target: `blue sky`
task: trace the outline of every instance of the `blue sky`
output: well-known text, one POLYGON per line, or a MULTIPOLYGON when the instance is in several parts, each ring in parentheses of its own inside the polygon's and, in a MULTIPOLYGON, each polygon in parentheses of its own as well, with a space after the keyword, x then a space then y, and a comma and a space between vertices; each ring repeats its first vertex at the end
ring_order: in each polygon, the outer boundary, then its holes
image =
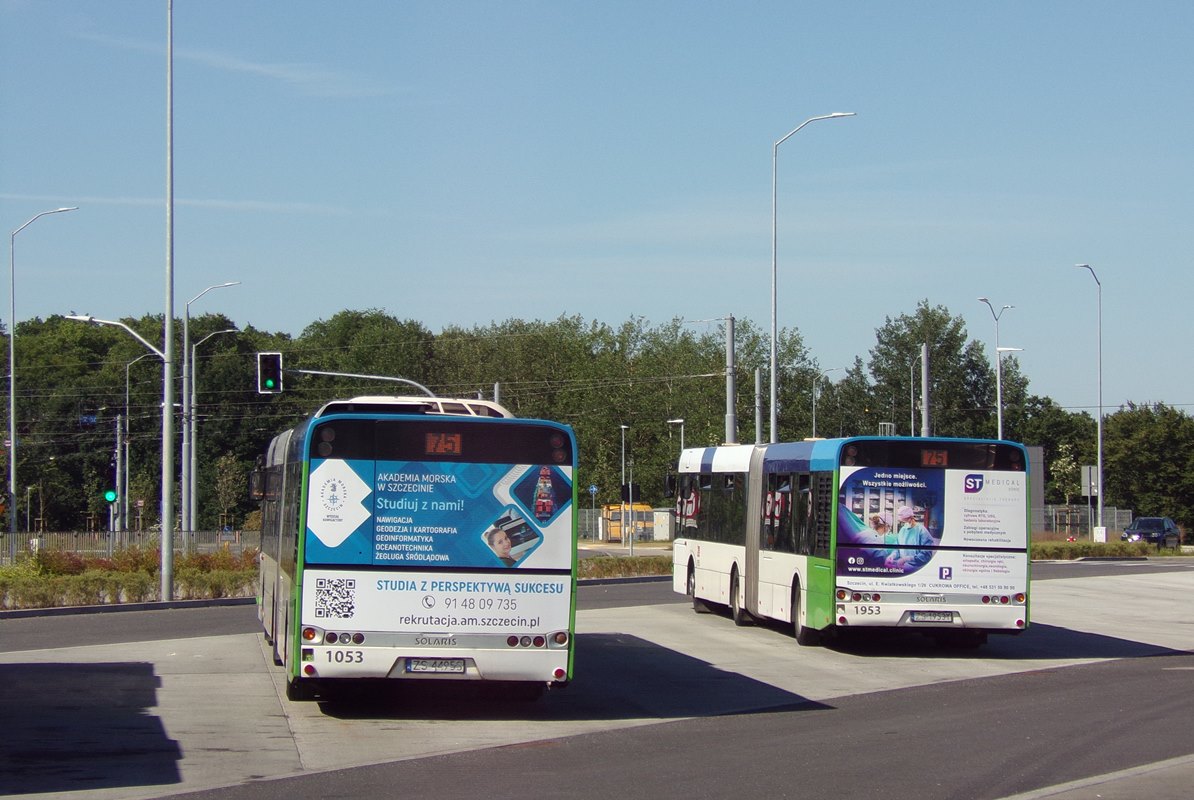
MULTIPOLYGON (((770 327, 772 144, 809 117, 845 110, 858 116, 812 123, 779 147, 778 209, 779 326, 797 329, 824 370, 867 358, 876 328, 926 299, 964 317, 971 336, 993 346, 994 322, 980 295, 1001 308, 1000 344, 1016 347, 1033 391, 1077 410, 1097 401, 1097 293, 1091 275, 1073 264, 1090 262, 1102 282, 1104 406, 1160 401, 1194 412, 1194 371, 1189 369, 1194 203, 1193 4, 1166 2, 751 2, 290 2, 176 0, 174 7, 175 310, 213 283, 242 281, 196 300, 191 313, 223 312, 239 324, 292 334, 343 309, 377 308, 432 328, 577 314, 614 325, 638 315, 652 322, 733 316, 770 327)), ((75 312, 111 319, 163 312, 165 306, 166 0, 0 0, 0 221, 10 232, 44 209, 78 205, 79 211, 40 219, 16 237, 17 319, 75 312)))

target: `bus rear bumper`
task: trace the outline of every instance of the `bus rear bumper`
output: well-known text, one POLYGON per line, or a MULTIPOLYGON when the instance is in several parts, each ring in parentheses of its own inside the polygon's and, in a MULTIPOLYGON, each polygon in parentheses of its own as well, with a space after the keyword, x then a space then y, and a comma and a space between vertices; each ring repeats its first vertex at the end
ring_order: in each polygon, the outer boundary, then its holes
POLYGON ((995 606, 951 603, 931 607, 893 603, 867 603, 837 602, 835 608, 835 624, 840 627, 889 627, 916 629, 973 629, 997 632, 1017 633, 1027 628, 1029 623, 1028 609, 1025 605, 1011 606, 995 606))
POLYGON ((444 680, 467 681, 540 681, 546 683, 565 683, 570 680, 569 649, 552 649, 470 650, 466 653, 447 650, 409 650, 393 648, 363 648, 358 651, 322 646, 306 646, 302 648, 300 671, 303 677, 311 679, 350 679, 444 680))

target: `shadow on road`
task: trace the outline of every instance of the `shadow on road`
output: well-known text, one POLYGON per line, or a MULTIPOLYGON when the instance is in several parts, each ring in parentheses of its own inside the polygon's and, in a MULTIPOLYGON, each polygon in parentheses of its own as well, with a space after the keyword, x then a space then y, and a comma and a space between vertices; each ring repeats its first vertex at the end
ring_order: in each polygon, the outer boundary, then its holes
POLYGON ((534 703, 505 697, 502 688, 483 684, 447 683, 380 682, 321 701, 321 710, 327 715, 345 719, 368 718, 418 719, 619 720, 701 717, 728 714, 824 707, 803 697, 663 647, 629 634, 597 633, 577 635, 578 673, 570 687, 551 690, 534 703))
POLYGON ((167 735, 160 720, 153 714, 160 682, 149 663, 110 663, 88 664, 50 663, 0 664, 0 718, 3 722, 3 734, 0 738, 0 786, 7 795, 58 792, 181 783, 179 745, 167 735))
MULTIPOLYGON (((986 644, 976 647, 955 646, 941 643, 920 631, 904 628, 864 628, 840 630, 823 642, 823 646, 831 650, 859 656, 923 658, 986 659, 1018 661, 1044 659, 1118 659, 1180 654, 1188 651, 1152 644, 1034 622, 1026 631, 1011 635, 994 634, 989 636, 986 644)), ((790 624, 764 619, 753 620, 751 624, 774 631, 775 635, 792 639, 790 624)), ((728 611, 718 613, 730 624, 728 611)))

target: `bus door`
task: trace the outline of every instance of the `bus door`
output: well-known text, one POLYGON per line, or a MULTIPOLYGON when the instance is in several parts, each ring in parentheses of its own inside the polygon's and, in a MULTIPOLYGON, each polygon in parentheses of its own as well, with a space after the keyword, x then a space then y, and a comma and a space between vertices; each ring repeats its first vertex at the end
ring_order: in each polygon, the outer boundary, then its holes
POLYGON ((764 511, 763 504, 763 492, 758 488, 765 485, 762 474, 763 462, 766 448, 758 447, 751 454, 749 466, 749 476, 740 490, 746 493, 745 502, 745 553, 744 574, 742 578, 745 582, 745 600, 744 607, 752 614, 759 615, 760 540, 763 534, 762 523, 764 511))

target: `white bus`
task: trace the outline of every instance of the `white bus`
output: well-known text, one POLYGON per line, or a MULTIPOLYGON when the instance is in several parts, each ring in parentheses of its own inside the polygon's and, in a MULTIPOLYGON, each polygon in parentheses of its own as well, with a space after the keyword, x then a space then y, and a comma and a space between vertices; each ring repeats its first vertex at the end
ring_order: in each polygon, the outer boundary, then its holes
POLYGON ((501 681, 520 696, 537 696, 546 686, 566 686, 573 673, 576 557, 575 439, 569 427, 553 422, 512 418, 500 405, 472 400, 367 397, 329 403, 301 424, 275 437, 254 478, 254 494, 262 500, 262 542, 259 616, 276 662, 285 667, 290 699, 308 699, 344 681, 367 679, 473 681, 501 681))
POLYGON ((678 468, 673 563, 673 590, 689 595, 697 612, 713 604, 728 607, 735 622, 744 625, 754 616, 790 623, 799 644, 816 644, 822 636, 847 629, 882 627, 920 631, 948 644, 977 647, 991 633, 1018 634, 1029 625, 1029 489, 1026 450, 1012 442, 961 439, 860 437, 802 442, 689 449, 682 452, 678 468))

